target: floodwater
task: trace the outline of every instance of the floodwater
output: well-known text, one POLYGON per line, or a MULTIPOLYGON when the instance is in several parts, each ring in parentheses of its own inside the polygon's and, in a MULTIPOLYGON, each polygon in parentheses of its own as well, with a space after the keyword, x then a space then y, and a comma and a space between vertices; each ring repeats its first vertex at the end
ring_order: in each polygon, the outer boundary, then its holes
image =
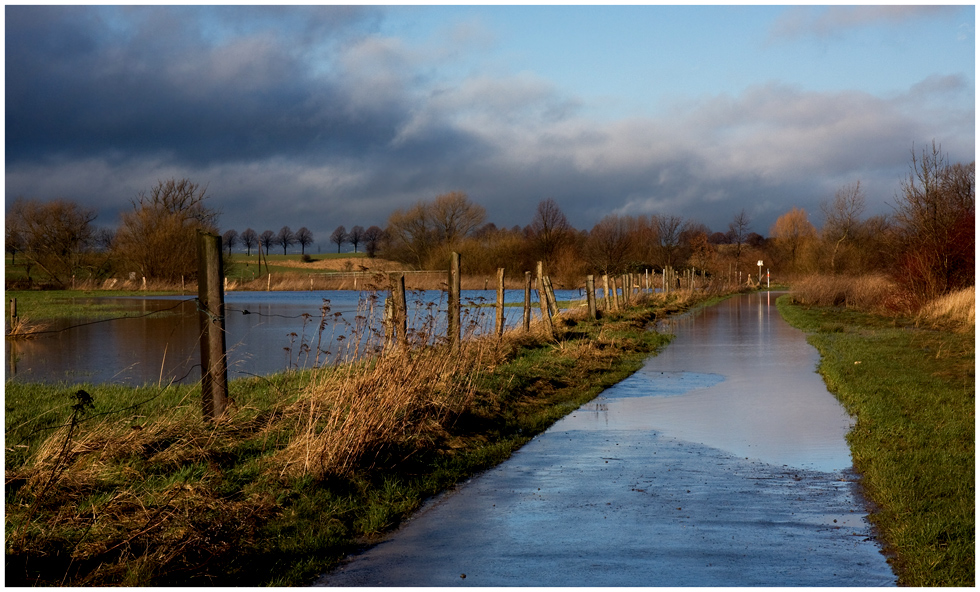
MULTIPOLYGON (((194 296, 150 297, 92 299, 146 316, 91 322, 84 319, 69 319, 51 327, 51 331, 31 340, 6 340, 5 378, 23 382, 83 382, 139 385, 149 383, 193 383, 200 379, 199 321, 194 296)), ((347 291, 231 292, 225 293, 226 316, 226 342, 230 380, 251 375, 266 375, 290 369, 307 368, 359 352, 380 343, 380 323, 386 293, 347 291)), ((407 293, 410 329, 445 336, 447 303, 444 291, 411 291, 407 293)), ((467 307, 462 311, 463 334, 492 330, 495 320, 495 308, 467 307)), ((494 304, 496 290, 463 290, 463 304, 494 304)), ((505 320, 509 328, 522 323, 523 307, 505 307, 505 320)), ((559 301, 584 298, 578 290, 555 290, 559 301)), ((505 303, 523 303, 523 290, 506 290, 505 303)), ((536 309, 536 293, 532 292, 532 316, 541 316, 536 309)))
POLYGON ((889 586, 897 583, 868 523, 844 437, 852 422, 814 371, 819 357, 802 333, 783 322, 775 307, 775 294, 746 294, 672 320, 659 328, 676 334, 673 342, 638 372, 563 419, 497 467, 430 501, 397 532, 317 581, 320 586, 889 586))

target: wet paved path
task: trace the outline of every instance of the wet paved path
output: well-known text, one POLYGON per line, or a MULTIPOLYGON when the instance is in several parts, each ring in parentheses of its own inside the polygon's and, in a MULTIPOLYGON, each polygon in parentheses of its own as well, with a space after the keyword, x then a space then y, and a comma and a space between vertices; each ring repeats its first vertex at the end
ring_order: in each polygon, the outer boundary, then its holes
POLYGON ((317 584, 331 586, 892 586, 897 582, 872 536, 849 468, 850 458, 843 436, 851 422, 814 371, 818 356, 800 332, 786 325, 775 309, 774 298, 763 293, 742 296, 673 321, 664 328, 678 335, 672 344, 635 374, 553 426, 503 464, 430 503, 386 541, 356 557, 317 584))

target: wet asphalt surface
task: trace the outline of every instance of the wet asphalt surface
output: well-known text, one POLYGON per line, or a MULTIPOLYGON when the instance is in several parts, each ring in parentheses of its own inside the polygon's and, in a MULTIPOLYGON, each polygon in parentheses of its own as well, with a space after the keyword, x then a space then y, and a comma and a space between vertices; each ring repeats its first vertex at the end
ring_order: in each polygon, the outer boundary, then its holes
POLYGON ((897 582, 869 526, 843 437, 851 422, 813 371, 818 357, 800 333, 782 322, 772 299, 755 293, 671 323, 677 339, 642 370, 552 426, 501 465, 432 500, 385 541, 356 556, 317 582, 318 586, 888 586, 897 582))

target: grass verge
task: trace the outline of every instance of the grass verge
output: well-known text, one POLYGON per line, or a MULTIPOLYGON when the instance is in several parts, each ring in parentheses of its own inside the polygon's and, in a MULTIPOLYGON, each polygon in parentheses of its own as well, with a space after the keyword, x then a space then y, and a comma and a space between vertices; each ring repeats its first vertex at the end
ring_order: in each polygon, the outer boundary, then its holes
POLYGON ((807 340, 821 352, 819 370, 828 386, 857 421, 848 439, 865 494, 874 506, 870 517, 884 540, 902 586, 973 586, 975 582, 975 334, 916 328, 910 321, 832 307, 805 307, 793 304, 790 295, 776 301, 781 314, 793 325, 809 333, 807 340))
POLYGON ((435 494, 498 463, 558 419, 638 369, 668 338, 648 329, 653 319, 695 305, 704 296, 669 295, 595 322, 580 317, 562 316, 553 341, 517 331, 504 339, 471 340, 456 357, 440 357, 440 347, 389 355, 348 365, 232 382, 233 411, 226 420, 210 426, 199 421, 199 387, 133 388, 99 385, 6 385, 6 583, 10 585, 301 585, 332 568, 344 555, 374 541, 435 494))

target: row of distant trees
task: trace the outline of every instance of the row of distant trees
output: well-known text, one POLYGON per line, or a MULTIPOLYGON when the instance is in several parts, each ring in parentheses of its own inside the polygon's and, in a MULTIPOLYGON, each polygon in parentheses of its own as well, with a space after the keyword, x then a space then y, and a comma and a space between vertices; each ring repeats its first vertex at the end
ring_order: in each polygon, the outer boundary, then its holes
MULTIPOLYGON (((253 248, 264 248, 267 256, 271 247, 282 247, 284 255, 288 254, 288 248, 300 244, 301 255, 305 255, 305 249, 314 244, 314 235, 308 228, 303 227, 294 232, 288 226, 284 226, 277 233, 267 229, 260 234, 249 227, 240 234, 232 228, 222 234, 222 246, 232 255, 234 247, 241 245, 246 251, 246 255, 250 256, 253 248)), ((372 258, 376 255, 381 241, 384 235, 384 230, 377 226, 372 226, 367 229, 356 225, 348 232, 342 224, 330 235, 330 241, 336 245, 339 253, 344 244, 350 244, 357 254, 359 245, 364 245, 366 253, 372 258)))
MULTIPOLYGON (((522 274, 543 260, 557 282, 572 285, 586 274, 615 274, 648 269, 691 268, 702 274, 732 278, 752 276, 757 259, 781 275, 813 273, 856 274, 885 271, 923 299, 974 284, 974 165, 950 164, 935 143, 930 150, 913 151, 908 177, 904 179, 892 215, 864 217, 865 197, 859 182, 843 186, 821 206, 825 223, 818 230, 804 210, 795 207, 778 218, 766 238, 751 230, 751 221, 744 210, 735 213, 725 231, 713 231, 699 221, 672 215, 630 216, 608 215, 587 231, 573 228, 555 199, 542 199, 528 225, 500 228, 486 220, 486 210, 462 192, 450 192, 391 213, 385 227, 338 227, 329 238, 340 249, 344 244, 419 269, 445 269, 451 251, 461 253, 467 273, 491 275, 501 266, 510 274, 522 274)), ((41 201, 18 199, 6 216, 6 250, 28 268, 40 270, 56 284, 65 285, 75 275, 100 278, 134 272, 148 278, 175 281, 196 274, 195 235, 198 229, 218 233, 218 212, 206 205, 207 190, 185 179, 162 182, 148 192, 139 194, 115 231, 95 228, 96 212, 68 200, 41 201)), ((240 243, 251 256, 252 249, 299 246, 303 255, 315 238, 305 226, 295 232, 285 226, 279 231, 227 230, 222 237, 229 252, 240 243)))

